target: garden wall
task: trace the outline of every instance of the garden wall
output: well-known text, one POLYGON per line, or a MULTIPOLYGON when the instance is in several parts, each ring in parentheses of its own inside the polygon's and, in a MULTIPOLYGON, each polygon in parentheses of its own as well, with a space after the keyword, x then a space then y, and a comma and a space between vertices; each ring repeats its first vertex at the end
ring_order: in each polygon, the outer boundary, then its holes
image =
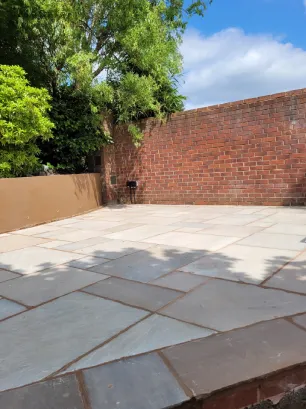
POLYGON ((105 200, 129 201, 126 180, 136 178, 139 182, 137 201, 147 203, 200 204, 289 205, 306 205, 306 89, 177 113, 164 123, 150 119, 141 124, 145 134, 143 145, 135 149, 125 127, 117 127, 114 132, 114 145, 104 149, 103 158, 105 200))
POLYGON ((0 233, 59 219, 83 213, 83 212, 98 208, 101 204, 101 187, 100 174, 93 174, 63 175, 5 179, 0 179, 0 233))

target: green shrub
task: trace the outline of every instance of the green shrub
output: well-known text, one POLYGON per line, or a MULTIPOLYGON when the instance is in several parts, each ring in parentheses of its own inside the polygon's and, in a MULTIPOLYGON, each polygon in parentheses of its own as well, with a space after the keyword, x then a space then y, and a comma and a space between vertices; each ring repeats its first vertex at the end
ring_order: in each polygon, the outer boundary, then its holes
POLYGON ((47 115, 50 108, 49 102, 51 98, 46 89, 42 89, 31 87, 26 77, 25 71, 20 66, 12 66, 0 65, 0 177, 15 177, 26 176, 37 172, 40 165, 38 155, 40 151, 37 145, 37 139, 47 140, 52 137, 51 131, 54 126, 47 115))

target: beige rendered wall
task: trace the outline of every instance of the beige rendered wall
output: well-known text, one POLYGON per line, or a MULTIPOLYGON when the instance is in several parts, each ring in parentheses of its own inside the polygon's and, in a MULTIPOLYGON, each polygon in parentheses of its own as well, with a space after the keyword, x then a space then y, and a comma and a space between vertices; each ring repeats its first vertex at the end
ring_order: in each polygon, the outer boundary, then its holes
POLYGON ((4 179, 0 179, 0 233, 6 232, 29 226, 31 226, 83 213, 101 206, 101 187, 100 174, 96 173, 90 174, 64 175, 33 177, 4 179))

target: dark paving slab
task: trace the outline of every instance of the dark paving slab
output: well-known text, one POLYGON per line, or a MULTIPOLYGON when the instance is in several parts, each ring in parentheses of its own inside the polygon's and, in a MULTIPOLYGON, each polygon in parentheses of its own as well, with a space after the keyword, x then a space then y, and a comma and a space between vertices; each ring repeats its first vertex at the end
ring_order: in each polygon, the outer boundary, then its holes
POLYGON ((274 289, 266 289, 250 285, 212 279, 200 287, 189 293, 184 297, 175 301, 170 305, 162 309, 161 313, 165 315, 209 328, 225 331, 256 323, 262 321, 292 315, 306 311, 306 296, 288 293, 274 289))
POLYGON ((0 393, 0 408, 3 409, 84 409, 82 401, 75 376, 68 376, 56 379, 28 386, 22 388, 0 393))
POLYGON ((294 322, 303 327, 306 329, 306 314, 303 314, 303 315, 296 317, 293 319, 294 322))
MULTIPOLYGON (((138 251, 138 252, 98 266, 91 268, 90 271, 132 280, 147 283, 159 277, 194 261, 203 255, 203 252, 184 248, 172 247, 162 245, 160 246, 155 246, 151 247, 143 251, 138 251)), ((96 256, 98 255, 93 253, 92 255, 96 256)))
POLYGON ((84 376, 91 406, 92 409, 160 409, 168 408, 181 403, 189 399, 160 357, 156 354, 149 354, 151 355, 142 356, 91 369, 84 371, 84 376))
POLYGON ((192 341, 180 346, 175 346, 162 351, 181 379, 193 392, 197 396, 205 394, 265 375, 306 361, 306 332, 285 320, 275 320, 230 332, 225 334, 221 334, 208 338, 196 341, 192 341))
POLYGON ((182 293, 174 290, 161 288, 141 283, 138 283, 122 279, 119 279, 114 277, 92 285, 83 290, 86 292, 108 298, 116 301, 120 301, 134 306, 154 311, 164 306, 181 295, 182 293))

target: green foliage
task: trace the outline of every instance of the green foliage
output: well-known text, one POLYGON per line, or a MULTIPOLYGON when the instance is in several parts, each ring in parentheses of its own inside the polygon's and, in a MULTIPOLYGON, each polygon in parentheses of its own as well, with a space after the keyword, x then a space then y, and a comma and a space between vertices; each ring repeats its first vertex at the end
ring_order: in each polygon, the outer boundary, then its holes
POLYGON ((102 131, 101 124, 101 115, 88 95, 81 93, 73 93, 69 87, 62 87, 61 94, 53 96, 53 107, 50 115, 53 122, 57 124, 57 128, 53 130, 54 137, 52 140, 40 142, 41 157, 44 163, 51 163, 59 173, 79 173, 87 171, 87 155, 100 149, 102 145, 108 142, 108 136, 102 131))
MULTIPOLYGON (((178 93, 178 78, 182 71, 182 58, 179 52, 179 46, 189 17, 194 14, 203 15, 209 0, 190 0, 184 10, 184 0, 0 0, 0 63, 18 64, 25 68, 33 85, 47 87, 53 98, 52 118, 56 127, 54 140, 43 144, 42 159, 46 159, 60 170, 67 171, 83 171, 86 167, 86 156, 96 149, 98 143, 110 141, 99 128, 101 124, 98 119, 100 112, 111 114, 115 123, 126 123, 151 116, 164 118, 169 114, 183 109, 184 97, 178 93)), ((131 126, 131 133, 135 142, 139 142, 140 134, 131 126)))
POLYGON ((36 141, 40 138, 44 140, 49 140, 52 136, 51 129, 53 128, 53 124, 48 117, 48 112, 50 108, 50 97, 46 89, 39 89, 30 86, 25 76, 25 72, 21 67, 0 65, 0 177, 23 176, 36 171, 39 165, 39 161, 37 157, 39 150, 36 145, 36 141))

